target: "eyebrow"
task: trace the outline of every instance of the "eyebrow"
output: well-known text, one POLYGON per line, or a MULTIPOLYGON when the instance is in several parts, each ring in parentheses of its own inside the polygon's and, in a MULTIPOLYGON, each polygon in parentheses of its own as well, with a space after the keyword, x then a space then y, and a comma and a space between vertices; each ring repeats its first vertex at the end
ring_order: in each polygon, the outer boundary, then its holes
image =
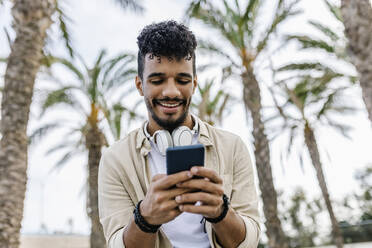
MULTIPOLYGON (((153 72, 155 73, 151 73, 149 76, 148 74, 148 78, 155 77, 161 77, 165 76, 165 73, 153 72)), ((183 77, 192 78, 192 75, 188 73, 178 73, 177 76, 179 77, 183 77)))
POLYGON ((165 73, 161 73, 156 72, 152 73, 149 75, 148 74, 148 78, 153 77, 160 77, 165 75, 165 73))
POLYGON ((187 77, 192 79, 192 75, 188 73, 180 73, 176 75, 182 77, 187 77))

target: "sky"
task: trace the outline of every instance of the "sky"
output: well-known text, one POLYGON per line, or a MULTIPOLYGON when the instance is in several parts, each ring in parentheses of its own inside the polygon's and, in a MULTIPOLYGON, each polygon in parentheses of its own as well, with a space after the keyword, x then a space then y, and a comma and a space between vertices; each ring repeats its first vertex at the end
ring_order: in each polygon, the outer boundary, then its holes
MULTIPOLYGON (((86 197, 85 183, 87 176, 85 155, 74 158, 60 170, 49 171, 62 154, 56 153, 45 157, 45 151, 54 144, 65 141, 61 132, 53 132, 38 145, 29 148, 29 157, 28 180, 22 228, 24 234, 59 231, 89 234, 89 222, 85 211, 86 197), (40 229, 43 222, 46 229, 40 229)), ((65 0, 62 6, 69 17, 73 19, 71 27, 74 48, 88 63, 92 63, 101 49, 105 48, 111 56, 124 51, 137 53, 136 37, 144 26, 151 23, 170 19, 181 20, 188 1, 173 1, 169 0, 143 1, 146 11, 142 16, 121 9, 116 4, 101 0, 65 0)), ((372 131, 361 98, 361 90, 357 87, 348 91, 347 101, 360 109, 356 114, 350 117, 345 116, 341 119, 355 128, 350 134, 352 140, 346 139, 330 128, 319 128, 316 132, 321 150, 321 156, 331 197, 338 201, 348 194, 358 190, 357 183, 353 178, 355 171, 372 163, 370 152, 372 145, 372 131)), ((287 196, 298 186, 303 187, 310 196, 319 196, 320 192, 312 166, 306 152, 304 159, 304 166, 302 170, 298 160, 294 155, 282 165, 280 155, 289 140, 283 136, 271 142, 271 160, 275 186, 287 196)), ((315 19, 337 28, 337 23, 332 19, 321 0, 305 1, 300 6, 304 11, 303 15, 292 19, 281 26, 280 31, 284 33, 294 33, 315 32, 305 23, 309 19, 315 19)), ((241 103, 233 106, 232 113, 224 120, 223 128, 239 135, 244 139, 253 156, 251 129, 247 127, 244 108, 241 103)), ((29 133, 42 123, 62 117, 80 118, 66 110, 49 113, 45 119, 37 119, 39 109, 36 103, 39 99, 35 97, 31 112, 29 133)), ((219 41, 217 34, 198 22, 191 22, 190 27, 197 37, 219 41)), ((275 66, 290 61, 299 59, 294 46, 290 46, 278 53, 273 60, 275 66)), ((271 76, 267 68, 267 60, 262 58, 262 67, 258 69, 258 79, 263 86, 269 84, 271 76)), ((50 50, 62 56, 67 56, 57 33, 53 32, 51 36, 53 43, 50 50)), ((9 2, 0 9, 0 27, 10 27, 9 2)), ((0 57, 5 56, 10 52, 4 34, 0 32, 0 57)), ((228 91, 240 98, 241 88, 239 83, 230 82, 226 87, 228 91)), ((74 80, 64 70, 56 68, 56 73, 64 80, 74 80)), ((273 14, 267 10, 260 18, 262 25, 268 22, 273 14)), ((273 106, 268 94, 263 91, 263 106, 273 106)), ((50 85, 48 79, 39 76, 36 86, 50 85)), ((211 61, 206 57, 200 56, 199 65, 211 61)), ((201 79, 212 77, 216 71, 202 75, 201 79)), ((299 139, 295 144, 297 150, 304 149, 299 139)), ((4 75, 4 66, 0 66, 0 75, 4 75)), ((273 44, 278 43, 277 37, 273 37, 273 44)), ((266 4, 269 10, 273 5, 266 4)), ((344 214, 336 210, 336 214, 344 214)), ((303 53, 304 57, 311 56, 303 53)), ((344 66, 346 71, 351 69, 344 66)), ((129 128, 134 129, 136 124, 129 128)), ((144 112, 145 107, 141 106, 144 112)))

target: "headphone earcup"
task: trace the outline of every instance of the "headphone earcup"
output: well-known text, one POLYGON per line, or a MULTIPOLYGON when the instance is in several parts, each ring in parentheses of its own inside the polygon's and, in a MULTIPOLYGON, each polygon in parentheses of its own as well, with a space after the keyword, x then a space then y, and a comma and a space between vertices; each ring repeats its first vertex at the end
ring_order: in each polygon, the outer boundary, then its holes
POLYGON ((193 133, 188 127, 184 126, 181 126, 177 128, 172 132, 172 137, 174 146, 182 146, 191 145, 192 143, 193 133))
POLYGON ((173 143, 172 138, 170 134, 167 130, 159 130, 155 132, 153 136, 154 138, 155 143, 160 153, 161 153, 164 157, 166 153, 166 149, 169 147, 173 147, 173 143))

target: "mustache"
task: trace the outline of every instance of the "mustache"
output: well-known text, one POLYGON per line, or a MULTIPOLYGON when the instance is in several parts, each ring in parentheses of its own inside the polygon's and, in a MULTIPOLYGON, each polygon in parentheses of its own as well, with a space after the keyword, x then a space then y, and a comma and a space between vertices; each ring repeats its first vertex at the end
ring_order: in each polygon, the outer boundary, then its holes
POLYGON ((154 104, 163 102, 167 102, 172 101, 170 102, 184 103, 182 104, 186 103, 186 99, 175 98, 171 98, 167 97, 166 98, 160 99, 153 99, 153 102, 154 104))

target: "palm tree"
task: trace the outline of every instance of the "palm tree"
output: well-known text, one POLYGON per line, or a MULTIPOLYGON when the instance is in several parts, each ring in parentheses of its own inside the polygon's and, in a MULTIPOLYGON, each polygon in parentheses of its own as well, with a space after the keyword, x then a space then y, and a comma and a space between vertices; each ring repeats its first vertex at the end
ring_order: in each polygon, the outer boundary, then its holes
MULTIPOLYGON (((13 20, 16 37, 11 46, 11 52, 9 56, 6 71, 2 102, 1 119, 2 119, 1 128, 2 137, 0 143, 0 239, 1 247, 14 248, 19 246, 19 233, 23 216, 23 204, 25 195, 27 179, 27 136, 26 132, 29 117, 30 107, 36 75, 40 67, 44 55, 43 51, 47 34, 47 30, 52 24, 52 15, 58 11, 57 0, 42 1, 38 0, 26 1, 14 0, 12 10, 13 20)), ((139 8, 141 7, 133 0, 115 0, 124 7, 139 8)))
POLYGON ((260 88, 254 69, 257 58, 267 50, 269 40, 280 24, 289 17, 299 13, 293 10, 298 1, 296 0, 291 2, 280 0, 277 3, 274 17, 264 33, 260 33, 257 28, 258 22, 257 18, 261 13, 261 7, 264 1, 256 0, 249 0, 244 7, 240 5, 240 1, 231 1, 233 4, 225 0, 218 1, 223 7, 219 8, 212 4, 212 1, 200 0, 193 0, 186 14, 192 19, 196 19, 201 21, 213 29, 219 32, 224 41, 229 44, 233 51, 232 53, 226 53, 227 49, 218 48, 214 43, 201 43, 201 47, 209 50, 210 52, 227 60, 234 70, 241 78, 243 89, 243 99, 246 109, 249 110, 253 121, 253 132, 256 164, 259 181, 259 185, 262 195, 264 212, 266 219, 265 225, 267 230, 267 235, 269 239, 269 247, 285 248, 289 246, 281 226, 281 222, 278 217, 277 202, 277 195, 274 187, 270 159, 269 141, 265 133, 265 128, 262 118, 262 110, 260 88))
POLYGON ((229 111, 236 100, 232 95, 226 92, 226 90, 221 87, 214 95, 211 91, 213 86, 217 85, 214 79, 210 79, 206 80, 203 86, 199 83, 197 93, 198 93, 197 98, 193 102, 191 106, 193 108, 198 112, 198 116, 201 120, 205 121, 211 125, 217 124, 221 126, 222 124, 223 118, 229 115, 230 111, 229 111))
POLYGON ((353 62, 359 72, 360 80, 360 85, 362 89, 362 94, 368 113, 369 118, 372 124, 372 71, 371 67, 372 61, 372 35, 371 37, 372 29, 372 10, 370 1, 366 0, 341 0, 342 5, 341 6, 342 18, 345 28, 345 33, 349 40, 349 51, 351 54, 353 62))
MULTIPOLYGON (((332 233, 335 244, 339 248, 343 247, 343 241, 338 223, 333 210, 320 158, 318 145, 315 133, 316 128, 322 125, 327 125, 340 131, 344 136, 348 137, 349 126, 337 122, 333 120, 333 114, 342 114, 355 112, 355 108, 342 104, 341 98, 344 91, 350 87, 347 83, 344 87, 340 85, 340 79, 346 79, 346 81, 355 80, 355 78, 333 70, 329 67, 321 63, 304 63, 300 64, 289 64, 278 69, 278 72, 300 71, 295 75, 282 79, 276 83, 276 89, 279 89, 279 93, 275 94, 272 88, 274 100, 280 116, 284 118, 284 126, 277 132, 282 133, 285 129, 289 130, 289 142, 287 151, 288 155, 292 150, 293 141, 296 135, 303 137, 306 147, 308 151, 317 176, 318 182, 330 217, 332 228, 332 233), (285 103, 280 106, 274 95, 280 95, 285 98, 285 103), (295 86, 290 87, 291 83, 295 86)), ((302 153, 300 153, 300 161, 302 164, 302 153)))
POLYGON ((2 137, 0 143, 0 241, 1 247, 16 248, 19 246, 19 235, 23 213, 23 206, 26 188, 27 176, 27 136, 26 132, 35 78, 39 69, 47 30, 52 23, 51 17, 55 9, 55 0, 45 1, 40 0, 26 1, 15 0, 12 10, 13 20, 13 25, 15 30, 16 36, 11 48, 11 52, 9 56, 5 75, 1 114, 1 129, 2 137))
MULTIPOLYGON (((50 131, 56 128, 65 127, 69 127, 68 134, 64 137, 74 137, 70 140, 68 139, 50 149, 47 154, 63 149, 67 148, 67 152, 55 166, 60 167, 68 161, 73 156, 88 151, 88 201, 87 211, 91 221, 91 226, 90 247, 95 248, 100 248, 105 247, 105 240, 99 220, 98 209, 98 188, 97 181, 99 163, 101 156, 101 147, 108 146, 107 135, 104 134, 103 121, 107 122, 110 130, 115 139, 119 139, 122 133, 121 124, 121 119, 125 112, 129 114, 128 120, 138 117, 135 112, 131 111, 119 102, 112 101, 115 94, 117 95, 128 80, 134 78, 136 71, 133 65, 135 59, 134 55, 122 54, 111 59, 104 60, 106 56, 106 51, 101 51, 92 68, 89 68, 80 57, 80 60, 83 70, 68 60, 59 58, 49 58, 51 64, 59 63, 68 69, 76 77, 76 82, 67 84, 61 81, 59 88, 48 93, 42 105, 42 115, 48 110, 62 104, 70 107, 85 119, 71 126, 75 120, 59 120, 45 125, 36 130, 30 137, 31 141, 43 136, 50 131)), ((122 92, 118 99, 122 100, 136 88, 132 87, 122 92)))

